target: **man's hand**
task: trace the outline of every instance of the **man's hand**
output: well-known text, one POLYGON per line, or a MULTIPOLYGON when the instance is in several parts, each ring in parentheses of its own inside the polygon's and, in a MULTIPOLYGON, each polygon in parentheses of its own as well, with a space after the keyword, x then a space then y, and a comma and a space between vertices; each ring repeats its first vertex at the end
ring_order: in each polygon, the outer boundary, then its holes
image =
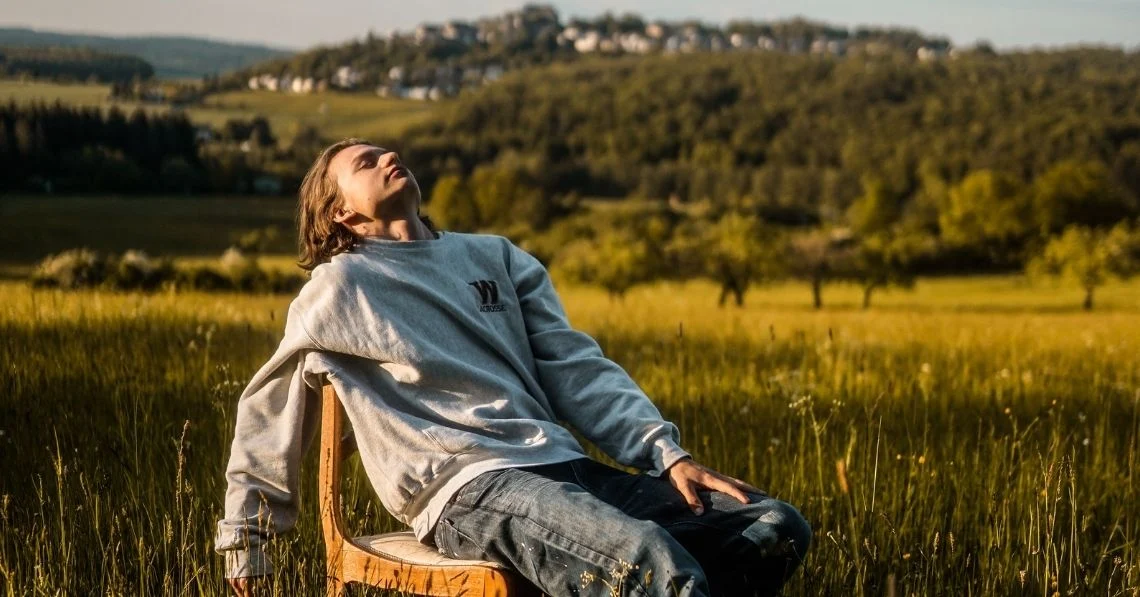
POLYGON ((761 494, 768 495, 765 492, 736 478, 724 475, 697 463, 689 456, 685 456, 675 462, 666 469, 670 482, 684 497, 695 514, 699 515, 703 513, 703 505, 696 492, 702 487, 723 492, 731 495, 743 503, 749 503, 749 498, 742 489, 761 494))
POLYGON ((256 577, 233 578, 227 580, 235 595, 239 597, 250 597, 267 594, 266 587, 268 580, 266 576, 254 576, 256 577))

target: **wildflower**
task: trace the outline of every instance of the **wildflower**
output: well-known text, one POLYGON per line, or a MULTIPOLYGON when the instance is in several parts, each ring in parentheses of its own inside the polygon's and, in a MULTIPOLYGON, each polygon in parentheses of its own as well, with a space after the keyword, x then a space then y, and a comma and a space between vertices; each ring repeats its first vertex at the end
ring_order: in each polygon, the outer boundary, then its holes
POLYGON ((1089 437, 1085 437, 1082 441, 1082 446, 1083 446, 1087 447, 1090 443, 1090 439, 1089 437))
POLYGON ((920 455, 918 459, 918 462, 920 465, 925 464, 926 460, 925 455, 920 455))
POLYGON ((1007 379, 1009 378, 1011 374, 1008 368, 1004 368, 999 372, 999 377, 1003 379, 1007 379))
POLYGON ((904 553, 902 557, 903 557, 904 560, 908 560, 911 558, 911 554, 909 553, 904 553))
POLYGON ((930 374, 932 369, 930 364, 926 362, 924 362, 921 366, 921 372, 924 374, 930 374))

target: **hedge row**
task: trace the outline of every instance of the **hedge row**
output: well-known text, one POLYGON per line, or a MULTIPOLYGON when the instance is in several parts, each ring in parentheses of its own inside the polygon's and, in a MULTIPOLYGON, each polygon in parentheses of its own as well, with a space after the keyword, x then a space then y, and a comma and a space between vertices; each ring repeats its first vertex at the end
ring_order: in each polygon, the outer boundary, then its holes
POLYGON ((139 250, 128 250, 118 256, 85 248, 72 249, 48 256, 38 264, 28 280, 33 287, 54 287, 66 289, 92 288, 147 291, 166 290, 233 291, 259 293, 296 293, 307 280, 307 276, 301 272, 287 273, 261 267, 254 256, 232 247, 225 252, 217 265, 176 265, 170 257, 154 258, 139 250))

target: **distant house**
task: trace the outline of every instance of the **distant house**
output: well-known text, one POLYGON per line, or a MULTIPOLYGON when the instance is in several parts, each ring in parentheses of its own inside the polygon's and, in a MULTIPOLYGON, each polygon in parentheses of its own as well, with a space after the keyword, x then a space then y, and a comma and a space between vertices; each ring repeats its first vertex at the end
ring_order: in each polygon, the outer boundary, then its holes
POLYGON ((442 32, 440 27, 436 25, 422 24, 416 28, 413 39, 418 44, 422 44, 436 41, 442 38, 442 32))
POLYGON ((457 21, 449 21, 443 25, 440 31, 441 38, 456 41, 469 45, 474 43, 477 38, 477 31, 476 27, 468 23, 457 21))
POLYGON ((598 50, 600 40, 601 38, 597 31, 589 31, 576 38, 574 45, 576 51, 583 53, 590 53, 598 50))
POLYGON ((502 65, 496 63, 488 65, 484 68, 483 75, 483 82, 492 82, 497 80, 502 77, 505 71, 502 65))
POLYGON ((340 66, 337 70, 332 80, 332 84, 340 88, 349 89, 355 88, 362 78, 362 74, 358 71, 350 66, 340 66))
POLYGON ((754 47, 755 43, 755 40, 741 33, 732 33, 729 39, 730 43, 734 48, 743 49, 754 47))
POLYGON ((639 33, 634 32, 619 35, 619 44, 624 52, 643 54, 653 51, 657 48, 657 44, 656 40, 646 37, 639 33))
POLYGON ((947 48, 924 46, 918 49, 916 53, 918 60, 925 62, 929 62, 941 59, 948 54, 947 48))
POLYGON ((660 24, 654 23, 646 26, 645 33, 650 38, 659 40, 666 36, 666 29, 660 24))
POLYGON ((388 76, 389 80, 394 81, 403 81, 405 76, 405 68, 402 66, 395 66, 390 68, 388 72, 388 76))

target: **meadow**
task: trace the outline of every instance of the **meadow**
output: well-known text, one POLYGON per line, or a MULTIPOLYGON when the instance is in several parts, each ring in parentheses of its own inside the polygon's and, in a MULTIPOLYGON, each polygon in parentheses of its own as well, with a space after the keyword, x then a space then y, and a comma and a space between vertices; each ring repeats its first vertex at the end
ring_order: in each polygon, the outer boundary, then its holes
MULTIPOLYGON (((621 364, 681 431, 682 444, 699 462, 750 482, 798 506, 813 526, 815 537, 803 571, 787 586, 786 595, 1139 595, 1140 582, 1137 456, 1140 451, 1140 377, 1134 354, 1140 326, 1140 284, 1112 285, 1102 290, 1097 312, 1081 313, 1076 289, 1031 287, 1017 277, 921 280, 913 292, 884 291, 871 311, 860 310, 858 288, 836 285, 825 290, 826 309, 811 311, 807 287, 788 284, 752 290, 743 309, 715 307, 717 288, 702 282, 636 287, 622 302, 609 299, 601 290, 556 282, 573 325, 594 335, 608 356, 621 364)), ((220 515, 236 397, 279 341, 290 297, 228 294, 154 294, 32 290, 12 280, 0 283, 0 361, 3 365, 0 434, 0 595, 134 594, 223 595, 222 559, 212 551, 213 528, 220 515)), ((323 552, 315 500, 316 450, 306 454, 298 526, 272 543, 271 554, 279 567, 275 595, 319 594, 323 587, 323 552)), ((346 485, 347 523, 357 534, 401 530, 378 503, 353 456, 346 485)), ((620 466, 586 442, 593 457, 620 466)))
MULTIPOLYGON (((322 136, 332 139, 350 136, 361 136, 382 142, 400 137, 405 128, 429 119, 439 103, 378 97, 368 93, 351 94, 331 92, 297 94, 246 90, 209 95, 201 104, 181 108, 193 122, 220 129, 228 119, 248 119, 264 115, 269 121, 273 132, 283 147, 287 146, 298 132, 306 126, 316 126, 322 136)), ((173 109, 166 105, 108 99, 110 86, 100 85, 29 82, 7 79, 0 81, 0 102, 14 101, 19 104, 60 101, 71 106, 91 106, 109 110, 113 105, 128 113, 140 107, 150 113, 164 113, 173 109)))

